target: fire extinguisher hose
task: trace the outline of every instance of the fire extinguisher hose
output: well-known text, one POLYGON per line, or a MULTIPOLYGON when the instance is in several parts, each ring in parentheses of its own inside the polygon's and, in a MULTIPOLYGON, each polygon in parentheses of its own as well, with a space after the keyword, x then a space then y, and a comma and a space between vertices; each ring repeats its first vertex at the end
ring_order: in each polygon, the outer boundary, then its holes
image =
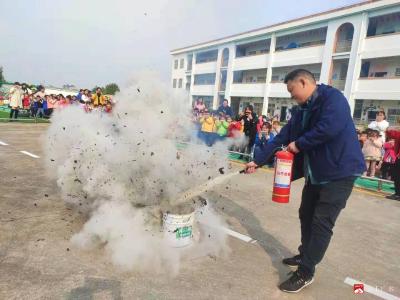
MULTIPOLYGON (((277 146, 279 147, 274 148, 270 155, 267 157, 266 161, 268 161, 274 156, 277 151, 282 150, 286 150, 286 147, 282 146, 277 146)), ((246 173, 247 169, 244 169, 238 172, 241 174, 242 174, 246 173)), ((260 168, 264 165, 258 165, 254 168, 256 169, 260 168)))

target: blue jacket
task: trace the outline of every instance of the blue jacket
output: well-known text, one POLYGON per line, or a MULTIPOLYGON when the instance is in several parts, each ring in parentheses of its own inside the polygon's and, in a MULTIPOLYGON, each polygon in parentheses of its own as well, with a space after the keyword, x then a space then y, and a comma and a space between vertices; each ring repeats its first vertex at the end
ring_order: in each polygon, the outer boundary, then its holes
POLYGON ((319 182, 331 181, 341 179, 349 176, 360 175, 365 171, 365 166, 364 159, 359 144, 354 124, 351 115, 349 104, 343 94, 338 89, 322 84, 317 86, 317 95, 310 105, 310 117, 303 130, 303 112, 300 107, 295 107, 292 112, 292 117, 288 123, 281 130, 270 143, 256 147, 254 153, 254 160, 256 164, 261 165, 268 163, 272 158, 272 154, 277 147, 288 144, 294 141, 300 152, 295 155, 293 171, 293 181, 304 176, 304 152, 308 155, 310 167, 313 177, 319 182))
POLYGON ((269 133, 269 139, 267 140, 264 138, 260 139, 259 136, 259 135, 257 132, 255 139, 255 144, 256 146, 264 144, 264 143, 268 143, 273 141, 274 137, 275 136, 271 133, 269 133))
POLYGON ((217 113, 220 114, 222 113, 228 116, 229 114, 229 116, 233 116, 233 114, 232 110, 230 106, 225 107, 222 105, 218 108, 217 113))

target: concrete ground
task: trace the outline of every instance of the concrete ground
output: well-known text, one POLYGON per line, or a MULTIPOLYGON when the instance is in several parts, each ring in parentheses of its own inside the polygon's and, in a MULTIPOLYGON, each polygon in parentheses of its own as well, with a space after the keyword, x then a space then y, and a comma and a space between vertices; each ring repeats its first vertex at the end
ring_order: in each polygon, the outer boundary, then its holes
POLYGON ((103 249, 87 252, 73 248, 69 241, 72 234, 79 231, 84 221, 83 216, 65 207, 55 183, 47 180, 44 173, 43 153, 39 137, 48 127, 44 124, 28 124, 2 123, 0 127, 0 141, 9 144, 0 146, 0 299, 381 299, 371 294, 353 295, 353 287, 344 283, 346 277, 361 280, 378 292, 382 291, 400 297, 400 202, 387 200, 382 197, 357 190, 353 192, 334 229, 334 236, 324 259, 317 268, 315 282, 298 294, 286 294, 279 291, 277 285, 291 270, 280 263, 281 259, 296 252, 300 237, 299 222, 297 215, 303 181, 293 183, 291 202, 287 205, 272 203, 271 198, 272 172, 262 170, 252 175, 240 175, 233 179, 229 189, 223 186, 206 195, 226 218, 231 229, 258 240, 254 245, 232 237, 228 238, 231 254, 226 258, 202 257, 182 263, 181 271, 177 277, 136 272, 122 273, 113 267, 103 249), (28 151, 41 157, 35 158, 18 152, 22 150, 28 151))

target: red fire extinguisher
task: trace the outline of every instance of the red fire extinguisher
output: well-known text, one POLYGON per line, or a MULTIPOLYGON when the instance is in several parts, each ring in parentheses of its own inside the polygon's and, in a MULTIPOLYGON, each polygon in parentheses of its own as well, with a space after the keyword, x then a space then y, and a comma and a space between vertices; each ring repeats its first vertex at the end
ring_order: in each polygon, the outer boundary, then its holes
POLYGON ((288 203, 289 201, 291 183, 293 162, 294 158, 294 154, 284 149, 284 150, 279 151, 275 154, 276 158, 275 172, 274 177, 272 199, 272 201, 280 203, 288 203))

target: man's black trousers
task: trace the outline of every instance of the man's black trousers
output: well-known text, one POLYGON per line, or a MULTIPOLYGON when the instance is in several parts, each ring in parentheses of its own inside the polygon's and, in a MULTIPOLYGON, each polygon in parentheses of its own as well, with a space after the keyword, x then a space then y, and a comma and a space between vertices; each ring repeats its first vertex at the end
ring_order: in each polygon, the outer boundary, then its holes
POLYGON ((313 275, 315 271, 315 267, 322 259, 328 247, 333 232, 332 231, 340 211, 344 208, 353 188, 356 177, 352 176, 346 178, 318 185, 314 185, 307 181, 303 189, 301 205, 299 211, 299 215, 301 226, 301 244, 299 248, 300 254, 302 258, 301 263, 299 267, 300 271, 308 275, 313 275))

